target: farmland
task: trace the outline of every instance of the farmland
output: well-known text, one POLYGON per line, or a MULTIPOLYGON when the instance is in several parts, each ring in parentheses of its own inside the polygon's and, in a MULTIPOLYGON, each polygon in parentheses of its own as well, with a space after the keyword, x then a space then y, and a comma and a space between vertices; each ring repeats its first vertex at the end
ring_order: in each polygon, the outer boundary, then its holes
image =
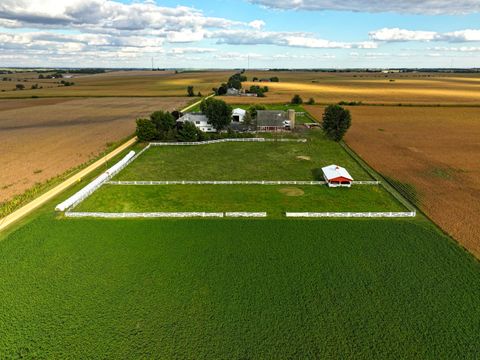
POLYGON ((189 85, 194 86, 195 94, 199 92, 205 95, 211 93, 213 87, 218 87, 221 82, 225 82, 233 71, 188 72, 176 74, 172 71, 116 71, 102 74, 86 75, 76 75, 67 81, 75 82, 74 86, 65 87, 57 84, 62 79, 48 80, 46 84, 39 83, 39 79, 31 79, 39 76, 35 73, 16 74, 12 81, 4 82, 0 89, 7 90, 0 93, 0 98, 29 98, 33 96, 38 97, 154 97, 185 96, 189 85), (24 84, 27 90, 12 91, 16 83, 24 84), (31 90, 29 89, 35 82, 45 87, 43 89, 31 90))
MULTIPOLYGON (((346 139, 347 143, 374 168, 397 183, 404 193, 414 201, 439 225, 473 253, 480 257, 480 234, 478 225, 480 221, 480 159, 478 155, 480 151, 480 131, 479 110, 475 108, 413 108, 391 107, 352 107, 353 125, 346 139)), ((313 113, 318 116, 323 112, 320 107, 308 108, 313 113)))
POLYGON ((121 99, 107 98, 109 99, 46 99, 0 100, 0 152, 2 156, 2 171, 0 175, 0 203, 22 193, 33 186, 65 172, 84 163, 101 153, 111 144, 133 134, 135 127, 135 117, 146 115, 156 110, 180 108, 188 102, 186 98, 147 99, 143 98, 121 99))
POLYGON ((152 147, 114 178, 117 180, 124 181, 133 180, 282 180, 322 180, 321 167, 337 163, 348 168, 355 180, 371 180, 370 176, 337 144, 328 140, 318 131, 312 131, 307 143, 285 142, 239 143, 223 143, 192 147, 186 147, 176 146, 152 147))
POLYGON ((0 243, 0 333, 0 357, 53 358, 81 358, 104 357, 127 358, 157 357, 170 358, 231 358, 354 357, 362 359, 394 357, 451 358, 476 358, 480 338, 478 333, 480 265, 448 239, 423 220, 327 220, 323 221, 261 220, 125 220, 111 221, 94 219, 60 220, 53 215, 53 201, 16 230, 2 237, 0 243))
MULTIPOLYGON (((249 71, 245 74, 250 80, 254 77, 262 78, 279 77, 280 83, 258 83, 248 82, 243 85, 248 88, 252 85, 268 86, 270 90, 265 98, 257 98, 254 102, 267 103, 288 103, 294 94, 300 94, 305 101, 312 97, 319 103, 324 104, 345 101, 354 101, 375 104, 471 104, 480 105, 480 74, 457 75, 416 73, 396 74, 366 73, 331 73, 292 71, 288 72, 265 71, 249 71)), ((252 103, 252 98, 224 97, 229 103, 252 103)))

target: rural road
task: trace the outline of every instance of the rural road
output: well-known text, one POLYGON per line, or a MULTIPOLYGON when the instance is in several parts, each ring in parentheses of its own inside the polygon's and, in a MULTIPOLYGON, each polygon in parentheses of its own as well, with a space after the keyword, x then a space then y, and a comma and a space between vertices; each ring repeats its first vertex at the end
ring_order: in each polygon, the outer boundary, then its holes
MULTIPOLYGON (((76 183, 89 174, 103 165, 109 160, 113 158, 129 147, 136 143, 137 139, 136 137, 129 140, 108 154, 58 185, 32 201, 4 218, 0 219, 0 232, 27 215, 61 193, 71 186, 76 183)), ((198 104, 203 100, 199 100, 199 101, 181 110, 183 112, 187 111, 198 104)), ((212 97, 212 94, 204 99, 212 97)))

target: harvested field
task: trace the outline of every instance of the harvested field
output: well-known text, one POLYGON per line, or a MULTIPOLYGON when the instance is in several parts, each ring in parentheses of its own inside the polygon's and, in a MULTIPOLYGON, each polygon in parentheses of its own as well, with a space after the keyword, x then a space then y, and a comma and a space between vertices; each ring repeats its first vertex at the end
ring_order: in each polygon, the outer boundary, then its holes
POLYGON ((34 90, 12 91, 18 81, 7 82, 3 85, 0 84, 0 90, 7 90, 0 93, 0 98, 29 98, 33 96, 44 97, 148 97, 186 96, 187 86, 192 85, 196 94, 200 92, 205 95, 212 92, 212 87, 217 87, 228 79, 235 71, 188 72, 176 74, 171 71, 120 71, 91 75, 76 75, 67 80, 76 84, 69 87, 58 86, 59 79, 53 80, 41 80, 31 79, 33 75, 29 73, 22 77, 21 74, 15 74, 18 79, 28 80, 24 83, 28 90, 33 83, 42 84, 37 81, 43 81, 50 82, 42 89, 34 90))
POLYGON ((2 156, 2 171, 0 175, 0 202, 6 201, 30 188, 36 183, 45 181, 85 162, 101 153, 109 143, 116 142, 134 133, 135 125, 135 118, 146 115, 155 110, 180 108, 187 103, 187 98, 144 98, 122 99, 108 98, 104 99, 48 99, 0 100, 0 152, 2 156))
MULTIPOLYGON (((372 166, 384 175, 398 182, 397 186, 414 201, 440 226, 479 258, 480 255, 480 110, 473 108, 413 108, 391 107, 352 107, 353 125, 346 138, 347 143, 372 166)), ((320 118, 323 109, 320 107, 310 107, 308 111, 320 118)))
POLYGON ((279 77, 280 83, 243 83, 246 88, 255 85, 268 86, 270 90, 264 98, 232 97, 224 97, 229 103, 284 103, 289 102, 294 94, 300 94, 306 102, 312 96, 317 102, 322 104, 342 101, 360 101, 365 103, 386 104, 480 104, 480 74, 468 74, 464 75, 452 74, 429 74, 419 73, 391 74, 369 73, 342 73, 290 72, 256 71, 246 73, 249 80, 255 77, 261 78, 279 77))

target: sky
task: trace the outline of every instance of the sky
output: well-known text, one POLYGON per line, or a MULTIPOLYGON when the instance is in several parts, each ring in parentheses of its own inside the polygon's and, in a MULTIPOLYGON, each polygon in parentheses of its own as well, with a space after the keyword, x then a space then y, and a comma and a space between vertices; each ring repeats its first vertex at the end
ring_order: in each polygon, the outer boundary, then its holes
POLYGON ((357 68, 480 67, 480 0, 351 0, 347 1, 329 0, 180 0, 0 0, 0 67, 109 67, 148 68, 152 66, 159 68, 357 68))

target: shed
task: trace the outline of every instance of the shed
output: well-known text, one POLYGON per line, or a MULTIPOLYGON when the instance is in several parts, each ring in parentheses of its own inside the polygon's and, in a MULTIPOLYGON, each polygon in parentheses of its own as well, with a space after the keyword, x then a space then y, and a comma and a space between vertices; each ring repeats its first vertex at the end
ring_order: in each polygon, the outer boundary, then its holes
POLYGON ((237 123, 243 123, 245 115, 246 115, 246 110, 239 108, 237 108, 233 110, 232 115, 232 122, 237 123))
POLYGON ((327 182, 329 187, 351 187, 353 180, 353 178, 346 169, 337 165, 329 165, 331 166, 323 167, 322 169, 325 181, 327 182))

